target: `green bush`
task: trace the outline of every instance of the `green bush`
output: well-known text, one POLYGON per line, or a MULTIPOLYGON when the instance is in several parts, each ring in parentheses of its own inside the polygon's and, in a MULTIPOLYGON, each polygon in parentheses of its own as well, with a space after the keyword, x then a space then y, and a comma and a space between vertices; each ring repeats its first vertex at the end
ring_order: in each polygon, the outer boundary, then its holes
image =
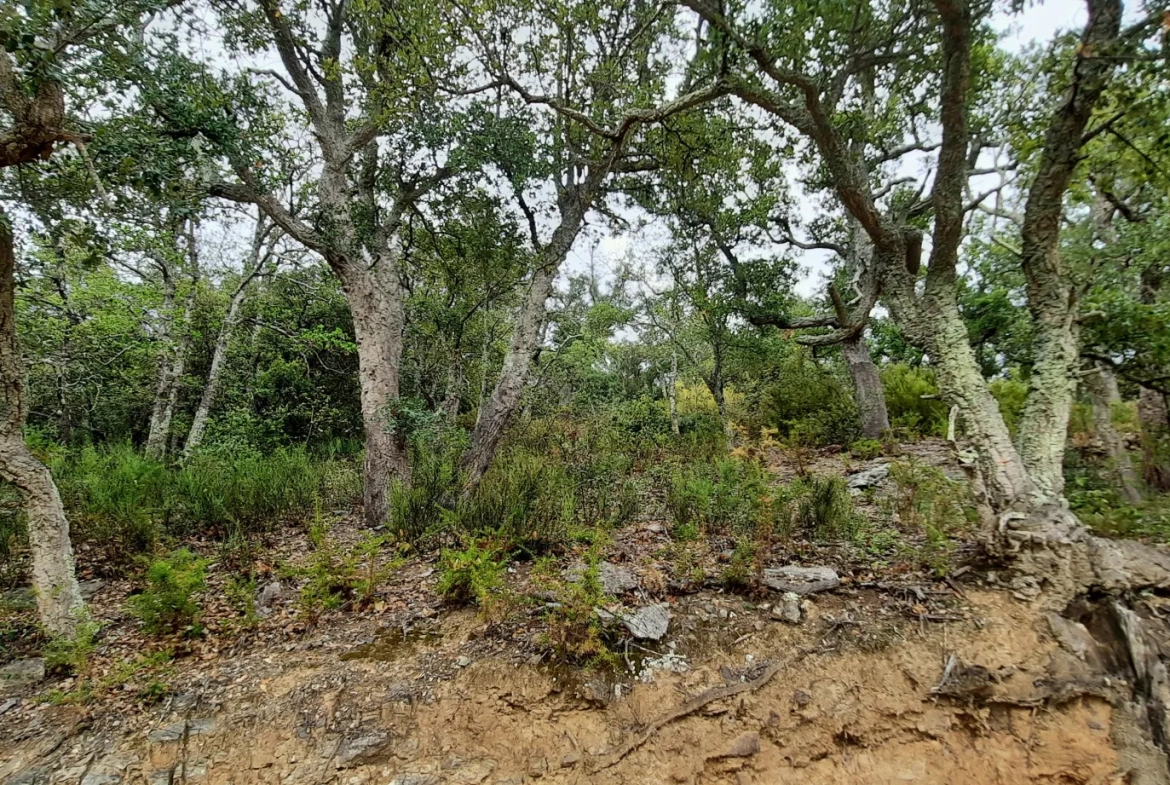
POLYGON ((852 536, 860 522, 844 480, 838 476, 809 476, 796 479, 786 490, 779 515, 790 531, 814 539, 826 540, 852 536))
POLYGON ((875 439, 859 439, 852 444, 850 448, 850 453, 855 457, 862 460, 868 460, 876 458, 884 454, 885 446, 882 441, 875 439))
POLYGON ((507 589, 505 581, 505 573, 508 562, 507 555, 491 544, 472 542, 459 549, 445 549, 441 552, 437 590, 447 601, 459 604, 476 604, 484 616, 498 621, 507 605, 507 589))
POLYGON ((182 631, 195 636, 201 632, 198 621, 201 609, 195 595, 204 589, 208 561, 197 557, 186 548, 173 551, 168 557, 156 559, 150 562, 145 574, 141 592, 129 599, 129 609, 143 624, 145 630, 151 634, 168 634, 182 631))
POLYGON ((687 540, 695 539, 703 532, 711 533, 728 530, 735 532, 753 531, 763 523, 770 523, 770 489, 766 474, 758 463, 730 458, 723 458, 710 465, 702 465, 680 468, 672 474, 665 501, 673 523, 672 531, 676 539, 687 540))
POLYGON ((42 653, 45 659, 46 670, 51 673, 63 673, 84 676, 89 667, 89 659, 97 645, 97 634, 101 627, 87 616, 78 624, 75 636, 71 638, 54 638, 46 646, 42 653))
POLYGON ((404 561, 399 553, 384 562, 380 558, 384 550, 391 542, 391 536, 368 534, 349 549, 340 547, 330 536, 328 525, 319 515, 309 528, 309 540, 313 550, 308 566, 287 571, 289 577, 304 578, 298 597, 301 612, 311 623, 315 623, 323 612, 349 606, 360 608, 368 606, 381 585, 404 561))
POLYGON ((990 391, 997 401, 999 409, 1011 433, 1015 435, 1025 405, 1027 394, 1027 385, 1017 379, 993 379, 989 384, 990 391))
POLYGON ((890 475, 894 488, 885 503, 896 518, 897 523, 903 530, 920 531, 925 535, 925 541, 919 552, 919 559, 940 574, 945 574, 949 567, 949 557, 953 547, 953 537, 968 526, 973 512, 969 507, 970 491, 965 482, 950 479, 938 468, 911 459, 890 464, 890 475))
POLYGON ((844 445, 852 443, 859 435, 860 423, 852 393, 847 380, 836 368, 829 368, 813 359, 805 352, 799 352, 784 360, 778 370, 779 380, 772 384, 763 396, 762 405, 766 408, 768 422, 776 427, 781 439, 797 438, 810 445, 844 445))
POLYGON ((144 458, 127 443, 103 448, 86 447, 75 453, 56 456, 51 467, 78 538, 99 548, 108 564, 123 565, 142 554, 154 552, 160 535, 212 534, 233 545, 231 550, 246 551, 247 540, 285 519, 306 517, 318 499, 328 504, 351 504, 360 490, 360 474, 352 460, 313 457, 302 449, 279 449, 266 456, 250 450, 231 454, 217 450, 203 451, 183 465, 171 466, 144 458))
POLYGON ((892 427, 913 434, 925 436, 945 436, 948 423, 949 407, 940 399, 934 372, 927 368, 916 368, 899 362, 885 367, 881 373, 888 413, 892 427))

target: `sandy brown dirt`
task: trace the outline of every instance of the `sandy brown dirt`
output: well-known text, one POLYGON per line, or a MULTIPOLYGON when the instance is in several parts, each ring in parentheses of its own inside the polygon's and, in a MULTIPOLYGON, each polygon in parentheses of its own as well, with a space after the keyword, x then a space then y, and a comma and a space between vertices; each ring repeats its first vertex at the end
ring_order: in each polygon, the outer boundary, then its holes
POLYGON ((484 629, 472 611, 448 613, 431 625, 432 635, 378 649, 360 649, 306 645, 279 658, 259 654, 227 661, 141 720, 86 729, 80 709, 50 706, 24 740, 9 738, 0 754, 0 782, 111 784, 118 782, 179 783, 523 783, 859 783, 1124 783, 1110 739, 1113 715, 1106 699, 1084 696, 1059 707, 1021 707, 995 701, 1033 698, 1059 649, 1033 610, 997 592, 970 592, 961 623, 887 625, 878 637, 866 635, 880 623, 881 598, 821 597, 800 627, 767 620, 767 613, 734 597, 697 595, 677 604, 676 630, 713 606, 729 610, 752 631, 733 640, 710 632, 684 674, 652 670, 650 682, 618 687, 572 669, 525 663, 491 654, 460 660, 484 629), (751 666, 778 658, 793 660, 768 685, 673 723, 612 768, 590 774, 594 762, 652 719, 708 688, 752 676, 751 666), (931 695, 950 656, 986 667, 998 682, 976 702, 931 695), (203 700, 203 693, 217 695, 214 706, 203 700))

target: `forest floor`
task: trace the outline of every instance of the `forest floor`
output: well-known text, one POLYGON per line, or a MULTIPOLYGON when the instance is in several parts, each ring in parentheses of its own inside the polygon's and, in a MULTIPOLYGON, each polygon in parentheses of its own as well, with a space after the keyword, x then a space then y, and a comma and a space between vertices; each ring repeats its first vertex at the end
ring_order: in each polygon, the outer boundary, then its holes
MULTIPOLYGON (((732 594, 713 583, 676 586, 669 526, 650 511, 614 534, 604 558, 636 579, 620 598, 628 609, 667 603, 669 630, 660 641, 634 640, 620 649, 617 671, 590 670, 550 661, 543 645, 540 601, 491 624, 473 608, 451 608, 436 593, 437 558, 419 554, 396 571, 365 609, 328 612, 310 625, 298 611, 294 591, 269 589, 265 617, 243 628, 226 602, 205 606, 205 636, 183 644, 172 659, 150 657, 162 644, 145 641, 124 612, 129 581, 91 582, 93 612, 106 631, 93 656, 83 701, 77 676, 0 685, 0 783, 106 785, 121 783, 322 783, 418 785, 445 783, 884 783, 1119 783, 1162 780, 1132 780, 1120 753, 1109 679, 1095 679, 1048 616, 998 586, 994 573, 975 567, 944 581, 897 564, 877 563, 852 545, 776 544, 767 565, 829 566, 841 576, 839 586, 805 596, 799 622, 786 620, 780 593, 732 594)), ((307 536, 300 529, 269 542, 264 559, 273 565, 307 557, 307 536)), ((925 442, 910 448, 924 461, 958 474, 945 443, 925 442)), ((855 472, 885 461, 846 462, 840 455, 807 456, 820 472, 855 472)), ((526 563, 511 566, 507 579, 515 596, 536 595, 526 563)), ((351 516, 333 525, 331 537, 356 542, 362 534, 351 516)), ((765 457, 778 478, 793 474, 791 458, 776 452, 765 457)), ((694 557, 715 565, 727 555, 710 548, 694 557)), ((858 508, 873 515, 873 497, 858 496, 858 508)), ((210 586, 227 580, 212 569, 210 586)))

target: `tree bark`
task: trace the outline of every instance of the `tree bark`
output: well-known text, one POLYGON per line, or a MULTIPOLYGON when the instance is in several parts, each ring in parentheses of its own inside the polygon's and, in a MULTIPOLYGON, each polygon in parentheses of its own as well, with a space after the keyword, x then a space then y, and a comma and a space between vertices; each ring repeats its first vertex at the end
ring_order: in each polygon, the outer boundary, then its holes
POLYGON ((172 421, 177 401, 180 381, 185 369, 185 363, 191 340, 190 329, 199 281, 201 277, 193 227, 189 223, 186 234, 187 251, 191 276, 191 285, 185 301, 181 318, 176 318, 174 311, 176 288, 173 273, 163 265, 164 292, 162 350, 159 357, 155 394, 145 451, 146 456, 153 460, 163 461, 167 455, 172 421))
POLYGON ((1080 158, 1086 127, 1113 71, 1115 60, 1102 54, 1120 33, 1122 9, 1120 0, 1089 0, 1089 21, 1083 33, 1070 84, 1060 105, 1050 118, 1037 174, 1027 194, 1021 238, 1021 265, 1025 276, 1028 306, 1035 326, 1034 363, 1020 429, 1020 451, 1030 476, 1040 492, 1055 500, 1063 497, 1063 462, 1067 425, 1073 399, 1079 351, 1076 292, 1060 259, 1059 242, 1064 196, 1080 158))
POLYGON ((878 439, 889 430, 890 426, 881 378, 877 367, 873 362, 868 346, 861 335, 855 335, 842 342, 842 352, 852 383, 861 423, 863 436, 870 439, 878 439))
POLYGON ((35 458, 24 442, 23 431, 27 414, 24 392, 23 363, 16 334, 15 313, 14 249, 12 233, 6 217, 0 214, 0 386, 3 392, 3 406, 0 415, 0 477, 16 486, 23 495, 28 517, 28 533, 33 562, 32 577, 41 622, 49 633, 56 636, 73 637, 85 611, 75 573, 74 557, 69 535, 69 524, 57 489, 48 469, 35 458))
POLYGON ((202 443, 211 409, 218 394, 222 372, 233 335, 240 318, 240 312, 247 297, 249 286, 259 275, 268 257, 261 252, 266 229, 262 212, 257 220, 249 259, 240 282, 233 293, 215 344, 206 382, 184 445, 184 457, 190 457, 202 443))
POLYGON ((1130 505, 1137 504, 1142 500, 1137 477, 1132 461, 1122 438, 1113 425, 1113 409, 1121 400, 1115 376, 1102 365, 1098 364, 1088 370, 1083 377, 1083 384, 1091 403, 1095 431, 1104 448, 1110 469, 1115 474, 1121 494, 1130 505))
MULTIPOLYGON (((579 222, 570 237, 563 239, 559 246, 564 252, 551 263, 546 263, 534 273, 516 323, 511 342, 498 379, 490 398, 482 405, 470 444, 461 461, 464 474, 464 494, 471 494, 477 488, 493 459, 501 439, 516 415, 527 382, 529 369, 537 348, 542 326, 546 315, 546 302, 552 291, 555 276, 575 237, 579 222)), ((547 255, 542 253, 542 262, 558 251, 552 249, 550 244, 547 255)))
POLYGON ((666 391, 669 404, 669 410, 672 433, 676 436, 680 434, 680 426, 678 412, 678 396, 677 391, 678 369, 678 359, 676 353, 672 353, 672 357, 671 370, 667 380, 667 389, 666 391))

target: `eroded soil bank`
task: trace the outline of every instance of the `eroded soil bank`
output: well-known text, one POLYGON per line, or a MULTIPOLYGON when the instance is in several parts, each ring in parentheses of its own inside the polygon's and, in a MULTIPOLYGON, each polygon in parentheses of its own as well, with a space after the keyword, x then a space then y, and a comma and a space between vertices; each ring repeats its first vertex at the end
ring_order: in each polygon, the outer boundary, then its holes
POLYGON ((343 636, 308 637, 277 655, 269 651, 193 666, 175 679, 175 694, 153 709, 125 717, 71 706, 45 706, 19 717, 5 712, 0 772, 6 783, 398 783, 808 783, 1108 783, 1165 781, 1159 772, 1126 771, 1116 752, 1112 685, 1092 677, 1078 658, 1058 644, 1043 616, 1001 592, 970 586, 940 621, 911 621, 890 609, 905 600, 873 587, 818 596, 800 626, 774 621, 767 605, 709 591, 676 600, 671 630, 679 656, 641 659, 641 679, 614 679, 516 657, 514 650, 484 634, 484 624, 469 610, 419 620, 406 638, 384 627, 380 645, 362 646, 343 636), (706 690, 757 678, 765 663, 786 662, 768 683, 669 723, 619 761, 612 754, 648 724, 706 690))

